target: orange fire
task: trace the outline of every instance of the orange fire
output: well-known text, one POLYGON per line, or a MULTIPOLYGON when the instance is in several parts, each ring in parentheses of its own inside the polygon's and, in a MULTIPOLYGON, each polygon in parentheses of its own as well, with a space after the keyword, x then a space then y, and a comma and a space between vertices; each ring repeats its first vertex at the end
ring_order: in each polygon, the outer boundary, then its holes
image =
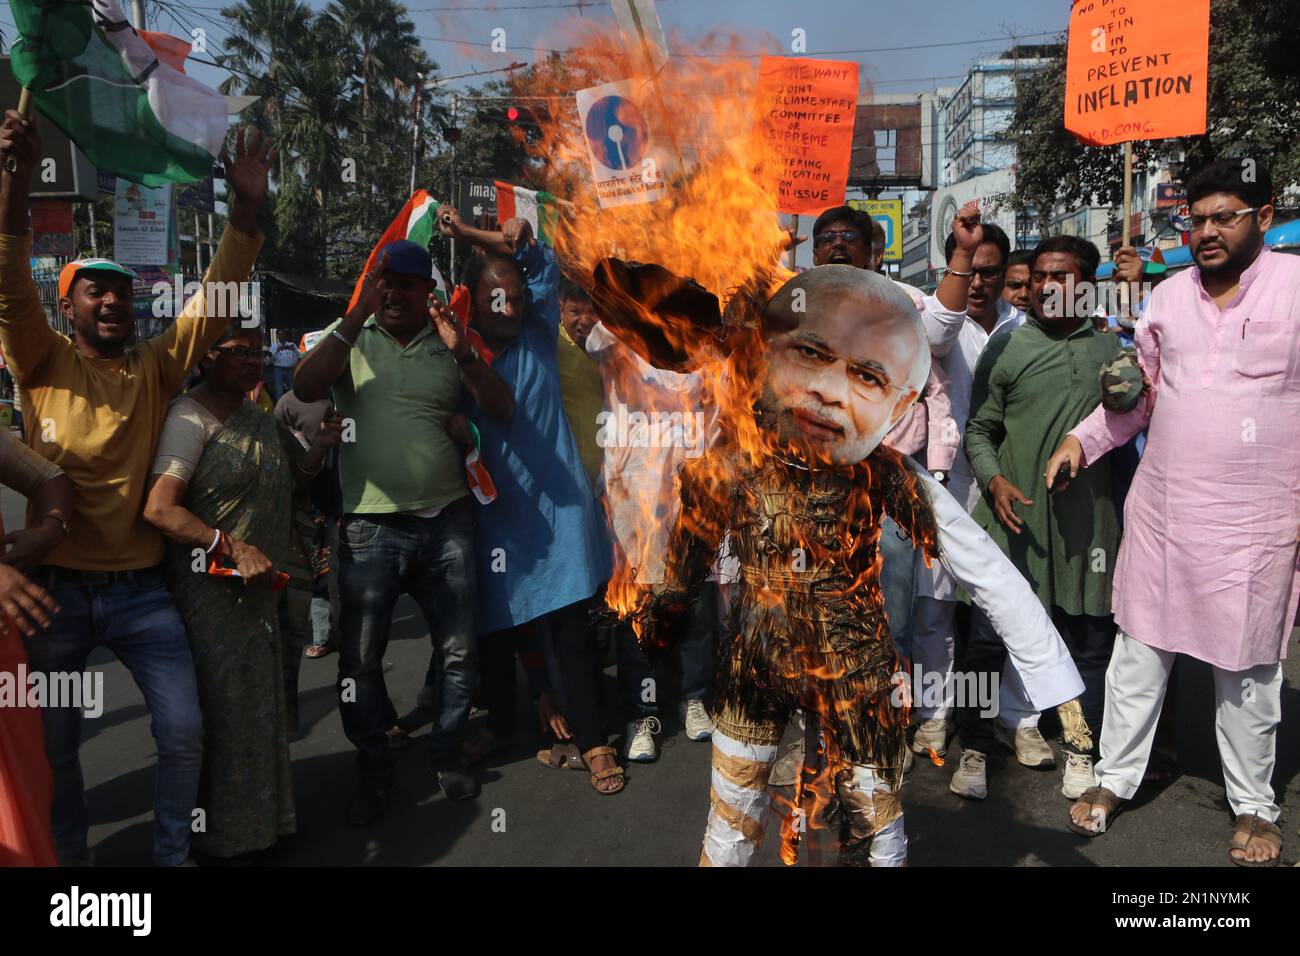
MULTIPOLYGON (((554 233, 554 247, 565 272, 589 288, 598 263, 606 257, 660 265, 681 277, 690 277, 725 305, 735 291, 758 276, 773 290, 793 273, 781 264, 788 236, 775 211, 775 154, 765 147, 755 128, 758 58, 741 56, 739 50, 755 51, 761 44, 734 36, 709 38, 686 53, 678 41, 669 64, 653 78, 638 44, 616 30, 570 20, 564 29, 573 46, 560 63, 553 60, 528 81, 513 84, 518 97, 545 96, 615 81, 630 80, 649 135, 648 153, 637 171, 647 182, 667 184, 666 194, 658 201, 601 209, 592 186, 588 146, 572 95, 551 100, 553 120, 544 126, 540 143, 532 150, 538 169, 534 179, 568 203, 554 233)), ((667 395, 655 412, 693 422, 697 412, 708 422, 748 417, 749 409, 735 407, 753 398, 724 374, 724 355, 715 350, 712 360, 697 363, 702 382, 694 396, 684 392, 675 406, 667 395)), ((647 533, 621 543, 631 553, 619 553, 605 600, 620 614, 633 610, 642 594, 637 571, 662 561, 660 537, 647 533)), ((683 340, 684 324, 643 310, 643 317, 685 351, 706 351, 711 344, 697 337, 683 340)), ((660 497, 651 495, 643 503, 645 528, 663 526, 666 516, 653 513, 660 497)), ((620 393, 635 393, 639 372, 633 363, 623 363, 619 373, 630 378, 620 393)))

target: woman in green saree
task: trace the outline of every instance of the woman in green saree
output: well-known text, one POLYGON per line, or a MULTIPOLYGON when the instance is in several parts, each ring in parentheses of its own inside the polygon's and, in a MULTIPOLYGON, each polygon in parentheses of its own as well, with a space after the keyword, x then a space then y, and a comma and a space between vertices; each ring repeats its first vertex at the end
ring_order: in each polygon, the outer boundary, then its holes
POLYGON ((170 540, 166 562, 169 585, 186 624, 197 675, 204 722, 204 760, 192 846, 197 852, 226 859, 265 849, 296 828, 289 758, 282 648, 277 613, 283 569, 302 560, 291 533, 293 490, 319 471, 325 453, 341 436, 341 421, 337 413, 328 413, 312 446, 305 451, 292 435, 245 395, 262 377, 261 331, 234 324, 201 361, 203 381, 171 404, 160 438, 144 514, 170 540), (233 564, 238 576, 217 576, 208 569, 233 564))

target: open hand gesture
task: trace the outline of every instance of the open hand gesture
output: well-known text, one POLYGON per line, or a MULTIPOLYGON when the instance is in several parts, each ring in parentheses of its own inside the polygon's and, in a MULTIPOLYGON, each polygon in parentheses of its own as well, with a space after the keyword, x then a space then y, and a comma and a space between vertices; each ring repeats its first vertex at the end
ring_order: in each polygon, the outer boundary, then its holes
POLYGON ((268 189, 270 171, 278 155, 271 147, 270 141, 254 128, 240 128, 235 139, 235 152, 233 160, 224 146, 220 157, 224 166, 227 183, 237 198, 252 204, 260 204, 268 189))
POLYGON ((456 318, 447 305, 435 297, 430 297, 429 312, 432 323, 443 343, 457 361, 462 361, 468 352, 469 346, 461 332, 456 318))

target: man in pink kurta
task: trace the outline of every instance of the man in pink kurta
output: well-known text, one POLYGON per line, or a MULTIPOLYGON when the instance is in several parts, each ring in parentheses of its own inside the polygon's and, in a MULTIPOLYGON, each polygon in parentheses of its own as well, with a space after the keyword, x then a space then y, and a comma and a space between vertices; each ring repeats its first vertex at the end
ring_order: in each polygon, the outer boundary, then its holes
MULTIPOLYGON (((1271 787, 1280 710, 1281 666, 1300 594, 1297 534, 1300 529, 1300 258, 1270 251, 1261 238, 1272 217, 1267 172, 1244 177, 1242 161, 1220 161, 1189 181, 1195 267, 1159 285, 1136 329, 1136 348, 1148 385, 1136 407, 1123 415, 1100 407, 1074 429, 1048 464, 1050 476, 1064 463, 1085 467, 1148 427, 1147 447, 1126 502, 1124 531, 1114 575, 1113 608, 1121 632, 1109 669, 1097 786, 1124 801, 1132 797, 1142 779, 1174 654, 1187 654, 1214 666, 1218 740, 1229 801, 1240 822, 1266 831, 1280 816, 1271 787)), ((1256 865, 1277 859, 1267 837, 1234 841, 1233 862, 1256 865)), ((1096 803, 1085 796, 1071 813, 1073 822, 1098 833, 1096 803)))

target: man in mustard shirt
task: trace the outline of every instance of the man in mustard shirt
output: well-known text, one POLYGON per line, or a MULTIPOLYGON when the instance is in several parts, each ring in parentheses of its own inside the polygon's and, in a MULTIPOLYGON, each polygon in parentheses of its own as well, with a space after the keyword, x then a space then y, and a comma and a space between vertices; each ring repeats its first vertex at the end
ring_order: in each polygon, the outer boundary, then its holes
MULTIPOLYGON (((186 864, 202 757, 202 719, 187 635, 159 568, 165 551, 161 534, 142 519, 143 496, 166 408, 188 373, 226 328, 240 297, 207 295, 213 284, 247 281, 261 244, 255 222, 274 154, 256 131, 237 137, 235 159, 223 156, 231 197, 228 222, 202 287, 169 328, 152 339, 132 345, 132 273, 109 260, 79 260, 61 277, 59 307, 76 332, 73 341, 51 329, 30 274, 29 183, 42 155, 35 122, 10 109, 0 127, 0 156, 17 160, 17 172, 0 171, 0 346, 26 396, 27 445, 68 473, 78 493, 61 541, 35 576, 61 606, 49 629, 26 642, 32 672, 80 673, 93 649, 108 646, 131 672, 144 697, 159 755, 155 803, 154 855, 157 865, 186 864)), ((46 751, 55 778, 51 825, 62 865, 89 864, 88 815, 79 758, 81 711, 79 707, 49 707, 44 713, 46 751)))

